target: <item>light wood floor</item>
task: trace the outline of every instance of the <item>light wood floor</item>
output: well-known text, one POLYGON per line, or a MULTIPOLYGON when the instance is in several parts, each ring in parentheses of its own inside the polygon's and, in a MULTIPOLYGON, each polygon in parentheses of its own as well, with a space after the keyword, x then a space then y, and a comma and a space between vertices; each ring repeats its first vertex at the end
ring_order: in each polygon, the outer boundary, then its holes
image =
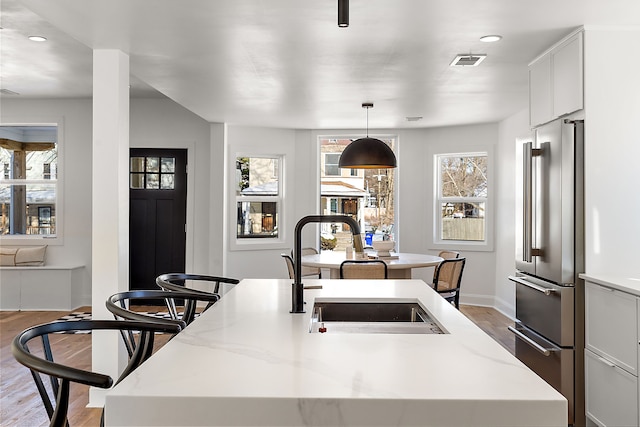
MULTIPOLYGON (((0 311, 0 426, 24 426, 31 427, 48 425, 47 416, 30 374, 26 368, 16 362, 11 353, 11 341, 21 331, 31 326, 56 320, 68 312, 52 312, 30 311, 26 312, 0 311)), ((492 308, 461 305, 461 312, 513 354, 515 345, 513 335, 505 329, 514 322, 492 308)), ((57 342, 51 344, 64 346, 65 352, 56 361, 89 370, 91 362, 91 335, 77 334, 79 335, 60 335, 56 337, 57 342)), ((70 426, 79 426, 88 427, 100 425, 101 409, 86 408, 88 401, 88 386, 72 384, 69 414, 70 426)), ((91 311, 88 306, 76 311, 91 311)))

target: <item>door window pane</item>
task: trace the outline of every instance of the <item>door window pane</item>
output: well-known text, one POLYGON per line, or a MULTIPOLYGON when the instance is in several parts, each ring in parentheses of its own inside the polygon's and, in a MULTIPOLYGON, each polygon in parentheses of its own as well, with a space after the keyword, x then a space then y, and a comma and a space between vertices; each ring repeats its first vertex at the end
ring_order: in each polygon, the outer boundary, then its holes
POLYGON ((172 174, 162 174, 161 177, 161 189, 165 189, 169 190, 174 189, 174 175, 172 174))
POLYGON ((146 176, 146 188, 149 189, 158 189, 159 187, 159 174, 147 173, 146 176))
POLYGON ((144 189, 145 187, 144 176, 146 176, 142 173, 131 173, 130 176, 130 187, 133 189, 144 189))
POLYGON ((145 158, 143 157, 132 157, 130 160, 130 171, 133 172, 144 172, 145 158))
POLYGON ((130 162, 130 189, 148 189, 175 190, 175 171, 176 160, 172 157, 131 157, 130 162))
POLYGON ((145 171, 148 172, 159 172, 159 158, 155 157, 147 157, 146 160, 146 167, 145 171))
POLYGON ((161 158, 161 172, 164 173, 175 173, 175 158, 161 158))

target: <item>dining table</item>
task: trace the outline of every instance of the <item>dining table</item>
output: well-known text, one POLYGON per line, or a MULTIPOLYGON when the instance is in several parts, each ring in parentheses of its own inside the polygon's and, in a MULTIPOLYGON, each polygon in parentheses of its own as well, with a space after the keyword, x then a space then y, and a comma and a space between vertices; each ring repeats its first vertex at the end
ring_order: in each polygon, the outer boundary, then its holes
MULTIPOLYGON (((371 252, 365 251, 362 259, 378 259, 382 260, 387 264, 388 278, 393 279, 412 279, 412 269, 416 268, 435 267, 444 259, 435 255, 408 253, 399 253, 391 252, 389 257, 378 257, 375 252, 371 252)), ((302 255, 301 260, 302 266, 329 269, 331 279, 340 279, 340 266, 343 261, 350 259, 358 259, 355 253, 348 258, 346 251, 322 251, 317 254, 302 255)))

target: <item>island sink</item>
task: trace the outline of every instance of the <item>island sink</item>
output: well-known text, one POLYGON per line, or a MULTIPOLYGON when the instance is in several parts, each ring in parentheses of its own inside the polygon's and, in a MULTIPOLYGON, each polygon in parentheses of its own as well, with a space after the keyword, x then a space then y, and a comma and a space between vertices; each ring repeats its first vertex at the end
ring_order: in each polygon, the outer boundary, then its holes
POLYGON ((445 333, 431 318, 423 307, 418 302, 376 301, 315 301, 311 318, 310 333, 378 333, 401 334, 441 334, 445 333))

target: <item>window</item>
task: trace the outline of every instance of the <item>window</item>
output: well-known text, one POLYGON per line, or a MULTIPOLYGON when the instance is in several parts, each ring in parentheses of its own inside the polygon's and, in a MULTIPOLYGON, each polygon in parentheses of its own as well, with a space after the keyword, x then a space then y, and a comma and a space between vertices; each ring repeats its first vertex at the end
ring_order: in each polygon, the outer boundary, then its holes
MULTIPOLYGON (((319 139, 321 158, 324 162, 320 167, 320 215, 348 215, 360 224, 362 233, 365 234, 367 244, 374 240, 395 240, 395 232, 396 228, 395 219, 395 169, 349 169, 343 170, 338 167, 339 160, 343 150, 356 138, 350 137, 321 137, 319 139)), ((336 246, 332 249, 337 251, 344 250, 351 238, 349 228, 341 224, 320 224, 320 231, 325 239, 331 235, 336 235, 336 246)), ((391 137, 381 139, 395 151, 396 138, 391 137)))
POLYGON ((468 242, 468 244, 486 244, 488 239, 487 215, 488 205, 489 176, 488 169, 488 152, 471 152, 467 153, 440 154, 435 155, 436 192, 435 203, 435 230, 434 243, 453 243, 468 242))
POLYGON ((236 161, 236 185, 237 228, 236 239, 279 239, 280 214, 282 205, 281 172, 281 157, 251 157, 237 156, 236 161))
POLYGON ((130 189, 161 190, 173 190, 175 187, 175 168, 176 160, 172 157, 130 157, 130 189))
POLYGON ((325 176, 340 176, 341 174, 340 168, 338 166, 341 153, 325 153, 325 176))
POLYGON ((0 129, 0 162, 3 166, 3 172, 0 181, 0 236, 25 239, 37 237, 55 237, 58 232, 57 225, 60 218, 57 203, 59 195, 58 178, 58 130, 56 125, 28 126, 16 126, 2 125, 0 129))

